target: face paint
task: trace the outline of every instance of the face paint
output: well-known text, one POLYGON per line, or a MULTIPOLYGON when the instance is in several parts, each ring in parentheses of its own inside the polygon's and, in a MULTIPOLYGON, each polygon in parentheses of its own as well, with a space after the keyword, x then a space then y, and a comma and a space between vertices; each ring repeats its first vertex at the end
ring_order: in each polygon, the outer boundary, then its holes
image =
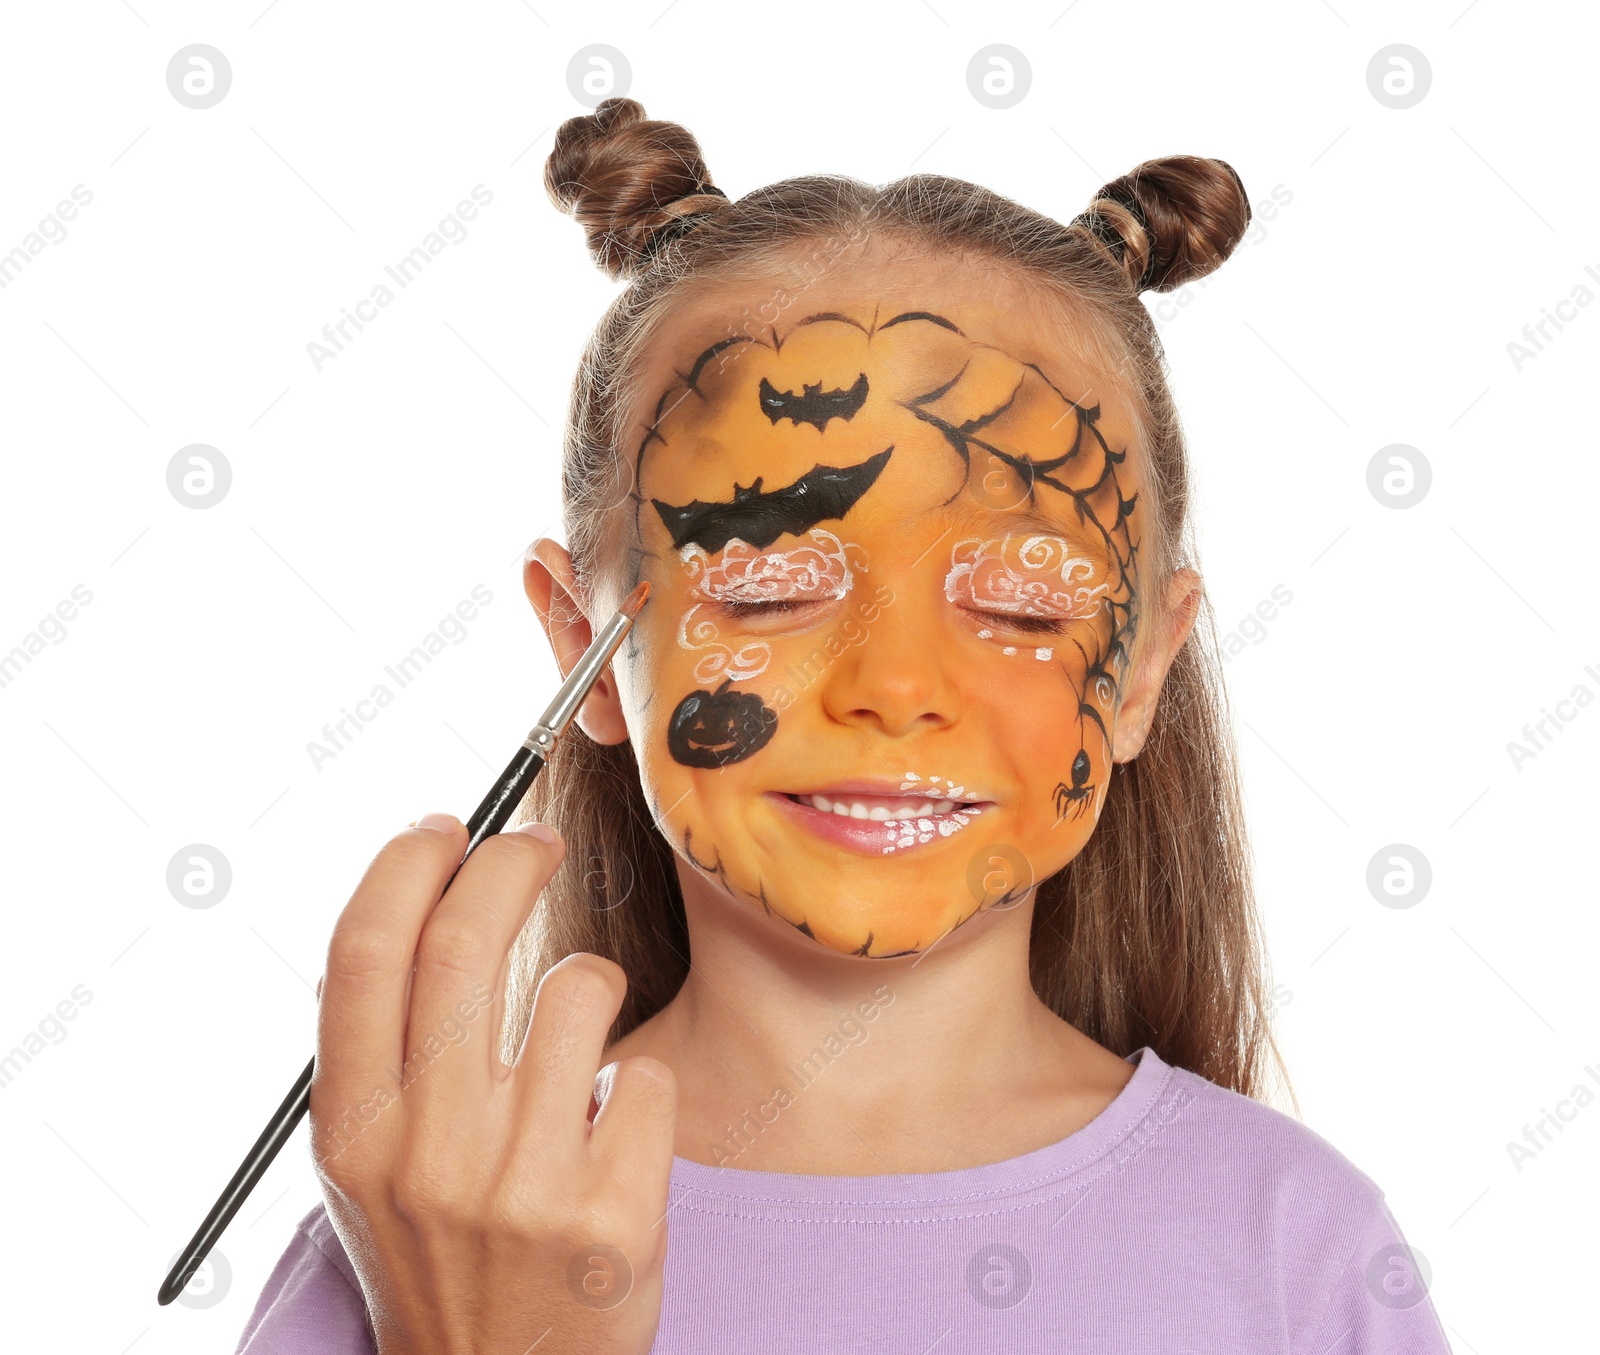
MULTIPOLYGON (((856 571, 868 569, 858 544, 844 542, 826 529, 813 528, 809 534, 814 544, 789 551, 759 553, 735 537, 714 562, 697 543, 684 547, 680 555, 692 584, 691 596, 733 612, 765 602, 835 599, 845 597, 855 577, 847 555, 857 552, 856 571)), ((754 641, 736 651, 720 641, 715 619, 700 615, 703 605, 696 601, 680 622, 677 641, 685 649, 713 648, 715 652, 695 666, 695 679, 710 684, 726 674, 733 682, 755 677, 765 670, 771 651, 764 642, 754 641)))
POLYGON ((726 679, 713 692, 695 691, 678 703, 669 722, 667 740, 673 758, 686 767, 720 768, 742 760, 765 746, 776 729, 777 717, 756 694, 729 691, 731 679, 726 679))
POLYGON ((735 537, 761 548, 787 533, 801 534, 822 521, 842 518, 874 482, 891 455, 892 447, 849 467, 816 465, 790 485, 767 493, 759 491, 764 477, 758 476, 748 489, 736 485, 731 502, 705 503, 698 499, 682 507, 651 500, 669 530, 676 548, 690 541, 713 553, 735 537))
MULTIPOLYGON (((663 522, 671 531, 696 597, 729 609, 804 597, 839 598, 848 590, 852 577, 845 542, 812 524, 824 518, 841 518, 874 481, 891 453, 887 450, 849 468, 816 465, 792 485, 762 495, 758 476, 748 490, 736 485, 733 499, 724 505, 696 500, 683 508, 652 500, 663 522), (757 553, 752 544, 731 533, 749 531, 759 547, 809 526, 814 545, 785 552, 757 553)), ((775 731, 777 716, 756 697, 725 690, 731 682, 757 677, 768 667, 770 648, 759 640, 736 649, 720 640, 715 619, 700 615, 702 604, 696 601, 680 618, 677 639, 683 649, 710 649, 693 670, 697 682, 724 682, 715 692, 695 691, 678 704, 669 726, 668 747, 676 761, 692 767, 721 767, 744 759, 766 745, 775 731)))
POLYGON ((1071 770, 1072 785, 1058 782, 1054 792, 1055 807, 1058 818, 1063 817, 1070 811, 1077 818, 1089 807, 1089 801, 1096 788, 1086 783, 1092 769, 1087 751, 1080 748, 1074 759, 1071 770))
POLYGON ((1017 554, 1018 570, 1006 558, 1003 541, 998 552, 992 542, 961 542, 953 552, 946 596, 983 593, 994 607, 1023 615, 1087 619, 1103 609, 1110 623, 1089 648, 1074 640, 1085 662, 1084 677, 1076 687, 1079 743, 1070 768, 1070 784, 1058 781, 1051 795, 1057 824, 1069 813, 1077 820, 1094 804, 1101 787, 1088 781, 1094 765, 1087 745, 1095 741, 1108 772, 1111 752, 1106 716, 1120 689, 1136 619, 1136 545, 1130 525, 1138 494, 1124 497, 1118 475, 1127 453, 1113 451, 1099 430, 1100 407, 1069 401, 1079 434, 1065 454, 1051 458, 1008 454, 988 440, 969 436, 970 425, 955 426, 931 412, 926 414, 965 458, 974 444, 1009 467, 1030 491, 1038 483, 1069 496, 1080 521, 1092 527, 1106 546, 1112 568, 1110 581, 1095 582, 1097 567, 1059 538, 1029 537, 1017 554), (1026 577, 1036 567, 1050 568, 1060 560, 1059 576, 1047 582, 1026 577))
MULTIPOLYGON (((1031 651, 1032 657, 1043 662, 1052 658, 1054 653, 1053 649, 1049 647, 1037 647, 1031 651)), ((1021 652, 1016 646, 1007 645, 1002 648, 1001 652, 1006 655, 1015 655, 1021 652)), ((977 632, 981 638, 991 638, 995 632, 985 629, 977 632)))
POLYGON ((945 585, 946 599, 972 608, 1062 621, 1091 619, 1101 609, 1101 596, 1107 592, 1106 583, 1091 583, 1097 573, 1093 561, 1075 552, 1063 538, 1035 535, 1024 538, 1008 536, 986 540, 970 537, 955 544, 945 585))
MULTIPOLYGON (((827 530, 814 527, 810 533, 814 545, 789 551, 759 553, 737 539, 732 540, 715 563, 697 544, 689 544, 680 554, 693 585, 690 595, 732 611, 767 601, 844 598, 855 576, 847 556, 851 550, 860 555, 860 546, 844 542, 827 530)), ((702 602, 697 602, 685 612, 678 629, 678 644, 685 649, 712 649, 693 669, 696 680, 711 684, 726 676, 731 682, 750 679, 766 670, 771 648, 757 640, 735 650, 722 641, 714 618, 702 614, 702 602)), ((866 561, 858 558, 854 569, 866 571, 866 561)))
MULTIPOLYGON (((1008 891, 971 891, 972 868, 1004 846, 1040 879, 1067 864, 1092 831, 1110 767, 1109 731, 1135 621, 1139 489, 1127 459, 1133 425, 1107 392, 1072 399, 1071 364, 1023 306, 953 272, 926 284, 940 305, 894 313, 846 292, 778 330, 715 339, 717 302, 677 315, 659 331, 643 373, 654 400, 635 452, 630 587, 647 575, 659 592, 634 629, 639 655, 624 692, 647 800, 684 861, 685 888, 712 886, 841 954, 882 957, 923 951, 1008 891), (652 693, 693 689, 670 713, 654 708, 652 693), (903 772, 923 756, 940 767, 942 780, 903 772)), ((721 314, 751 314, 733 297, 721 314)))
POLYGON ((864 372, 848 390, 821 391, 821 383, 803 386, 801 395, 797 396, 791 391, 778 392, 764 376, 759 389, 761 408, 775 425, 780 418, 788 417, 794 425, 804 421, 823 431, 829 419, 837 417, 849 421, 865 402, 869 389, 864 372))
POLYGON ((729 681, 742 681, 760 675, 766 668, 770 659, 770 647, 763 642, 752 642, 738 647, 722 642, 715 622, 712 618, 697 615, 701 610, 700 604, 694 604, 680 619, 677 642, 683 649, 712 651, 697 661, 693 674, 697 682, 714 683, 724 678, 729 681))
POLYGON ((807 533, 812 544, 784 551, 758 553, 738 538, 731 541, 715 562, 697 543, 685 547, 681 553, 695 596, 736 606, 760 601, 843 597, 852 585, 853 575, 849 554, 856 552, 855 571, 868 569, 859 543, 844 542, 832 532, 816 526, 807 533))

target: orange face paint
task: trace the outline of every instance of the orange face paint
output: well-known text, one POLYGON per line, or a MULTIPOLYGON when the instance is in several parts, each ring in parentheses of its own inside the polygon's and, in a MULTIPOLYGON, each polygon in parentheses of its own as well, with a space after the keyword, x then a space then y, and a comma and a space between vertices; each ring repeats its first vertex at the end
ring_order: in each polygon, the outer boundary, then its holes
POLYGON ((716 334, 714 311, 680 318, 661 332, 646 375, 651 401, 635 445, 631 575, 657 590, 639 624, 628 715, 647 796, 678 850, 710 885, 838 952, 877 957, 922 951, 984 908, 1009 904, 1075 856, 1094 827, 1110 770, 1110 733, 1137 612, 1138 496, 1129 422, 1112 391, 1095 391, 1019 312, 949 287, 931 289, 925 305, 890 305, 849 292, 756 334, 716 334))

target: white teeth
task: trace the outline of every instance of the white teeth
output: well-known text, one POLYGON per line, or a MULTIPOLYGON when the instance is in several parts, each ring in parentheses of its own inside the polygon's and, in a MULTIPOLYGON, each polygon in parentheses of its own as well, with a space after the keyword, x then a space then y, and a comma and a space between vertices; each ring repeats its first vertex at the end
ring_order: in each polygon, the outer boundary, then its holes
POLYGON ((956 807, 956 802, 948 799, 932 801, 922 797, 907 800, 888 805, 876 804, 869 806, 861 801, 845 797, 835 800, 819 794, 796 796, 801 802, 821 811, 855 819, 877 821, 920 821, 924 831, 930 831, 933 826, 928 816, 949 815, 956 807))

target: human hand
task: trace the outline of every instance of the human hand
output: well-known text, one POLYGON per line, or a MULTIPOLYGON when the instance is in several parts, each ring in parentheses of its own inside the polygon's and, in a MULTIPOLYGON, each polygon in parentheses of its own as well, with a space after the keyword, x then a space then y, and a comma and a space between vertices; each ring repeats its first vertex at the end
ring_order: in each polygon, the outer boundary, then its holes
POLYGON ((508 1068, 498 1056, 498 1036, 511 947, 566 850, 521 830, 488 837, 464 863, 467 830, 450 815, 429 815, 390 841, 376 856, 335 925, 319 999, 317 1061, 310 1093, 312 1153, 329 1215, 362 1284, 380 1355, 523 1355, 530 1349, 647 1355, 659 1324, 669 1182, 677 1111, 675 1076, 665 1064, 642 1054, 619 1061, 604 1107, 594 1113, 595 1077, 628 982, 620 965, 590 953, 570 954, 543 976, 518 1061, 508 1068))

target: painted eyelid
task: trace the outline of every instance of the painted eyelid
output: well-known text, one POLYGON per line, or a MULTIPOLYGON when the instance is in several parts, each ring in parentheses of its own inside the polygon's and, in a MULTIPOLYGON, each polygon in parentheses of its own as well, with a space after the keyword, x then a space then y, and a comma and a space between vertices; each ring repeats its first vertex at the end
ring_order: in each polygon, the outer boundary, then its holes
POLYGON ((1001 607, 986 607, 957 602, 957 606, 962 610, 981 617, 1000 622, 1015 621, 1064 623, 1075 620, 1089 619, 1070 612, 1040 612, 1001 607))
POLYGON ((679 554, 692 580, 691 592, 697 597, 711 602, 769 600, 785 593, 799 597, 807 596, 804 588, 821 586, 833 597, 842 596, 850 587, 854 570, 867 571, 865 555, 858 543, 846 542, 825 528, 815 527, 808 533, 809 543, 786 551, 759 550, 734 537, 714 559, 696 545, 686 546, 679 554))
POLYGON ((756 615, 766 612, 781 614, 837 602, 843 595, 830 594, 815 597, 761 598, 737 598, 723 597, 713 601, 712 605, 733 616, 756 615))
MULTIPOLYGON (((1091 619, 1101 612, 1103 604, 1094 598, 1074 598, 1061 605, 1047 602, 1036 594, 1027 595, 1025 601, 1019 603, 1002 596, 979 596, 970 588, 963 591, 946 587, 947 599, 968 610, 981 612, 988 616, 1065 622, 1091 619)), ((1048 584, 1041 581, 1040 588, 1048 588, 1048 584)))
POLYGON ((709 581, 700 578, 690 583, 689 592, 703 601, 719 601, 779 600, 784 598, 833 597, 842 596, 852 586, 849 578, 813 574, 797 578, 757 577, 742 579, 709 581))
POLYGON ((1108 584, 1092 582, 1101 576, 1097 565, 1063 537, 1039 534, 1024 537, 1011 534, 993 538, 968 537, 954 543, 945 588, 947 598, 953 602, 989 603, 997 612, 1065 620, 1090 619, 1100 612, 1108 584), (981 578, 984 586, 980 592, 974 581, 981 578))
POLYGON ((1044 605, 1010 605, 1004 598, 989 598, 975 597, 969 594, 966 598, 955 598, 949 599, 971 610, 983 611, 986 615, 1031 619, 1068 621, 1089 619, 1099 611, 1098 605, 1085 611, 1075 604, 1059 607, 1044 605))

